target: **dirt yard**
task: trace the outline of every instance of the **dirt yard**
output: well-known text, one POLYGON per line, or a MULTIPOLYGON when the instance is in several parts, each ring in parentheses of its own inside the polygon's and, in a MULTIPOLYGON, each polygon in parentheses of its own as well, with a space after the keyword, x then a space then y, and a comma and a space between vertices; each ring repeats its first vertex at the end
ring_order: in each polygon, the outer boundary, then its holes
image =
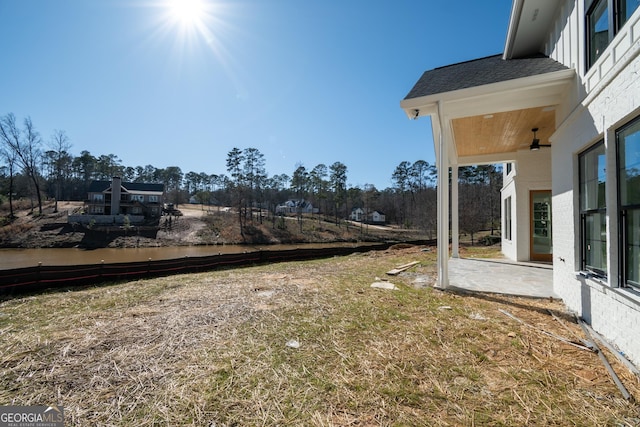
MULTIPOLYGON (((80 289, 69 289, 0 302, 0 400, 5 404, 28 405, 63 404, 68 426, 277 426, 423 426, 522 425, 640 426, 639 405, 624 399, 596 354, 569 344, 546 333, 579 343, 584 334, 560 302, 482 294, 459 294, 437 291, 429 286, 435 276, 434 252, 421 247, 402 245, 390 250, 327 259, 176 276, 80 289), (399 276, 386 276, 385 271, 412 261, 420 263, 399 276), (372 282, 395 284, 397 290, 371 288, 372 282), (526 323, 516 321, 506 311, 526 323)), ((640 381, 605 350, 607 357, 633 397, 640 398, 640 381)))
MULTIPOLYGON (((68 223, 68 215, 80 213, 83 207, 82 202, 60 202, 56 213, 52 202, 45 204, 42 215, 35 215, 31 207, 22 203, 17 203, 16 218, 13 222, 0 222, 0 247, 10 248, 101 247, 143 247, 223 244, 274 244, 346 242, 356 241, 417 240, 427 238, 414 230, 403 230, 391 227, 360 227, 344 223, 338 226, 329 221, 323 221, 315 217, 304 218, 302 225, 293 217, 280 218, 277 223, 268 219, 249 222, 241 235, 237 215, 231 208, 204 208, 199 205, 179 205, 182 216, 162 217, 158 227, 132 227, 125 229, 104 231, 98 228, 91 230, 68 223)), ((0 210, 0 220, 9 216, 6 204, 0 210)))

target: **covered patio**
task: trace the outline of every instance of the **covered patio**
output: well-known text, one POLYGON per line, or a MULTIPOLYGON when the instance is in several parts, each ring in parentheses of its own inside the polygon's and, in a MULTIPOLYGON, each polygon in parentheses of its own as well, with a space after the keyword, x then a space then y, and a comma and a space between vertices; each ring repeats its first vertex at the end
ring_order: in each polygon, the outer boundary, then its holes
MULTIPOLYGON (((455 261, 459 256, 458 170, 460 166, 504 163, 505 169, 502 196, 502 253, 510 260, 523 262, 536 261, 553 262, 551 240, 551 161, 550 138, 556 128, 557 109, 575 77, 575 71, 541 54, 519 59, 507 59, 500 55, 488 57, 426 71, 401 103, 403 110, 411 120, 429 115, 431 121, 438 174, 438 242, 451 242, 451 256, 455 261), (549 243, 541 252, 539 242, 541 237, 549 243), (544 213, 537 212, 536 207, 544 207, 544 213)), ((517 283, 528 277, 535 276, 533 268, 511 272, 504 266, 504 280, 495 284, 475 282, 470 277, 488 276, 493 283, 495 278, 475 270, 467 271, 463 281, 457 275, 478 261, 466 261, 461 264, 450 261, 449 245, 438 243, 438 286, 442 288, 474 286, 480 289, 496 289, 500 292, 518 294, 517 283), (521 279, 509 280, 510 274, 521 279)), ((538 296, 552 296, 552 273, 549 268, 547 284, 541 287, 538 296)))
POLYGON ((560 298, 553 290, 553 273, 551 264, 516 262, 503 259, 486 259, 454 258, 449 260, 449 284, 448 289, 475 292, 485 292, 537 298, 560 298))

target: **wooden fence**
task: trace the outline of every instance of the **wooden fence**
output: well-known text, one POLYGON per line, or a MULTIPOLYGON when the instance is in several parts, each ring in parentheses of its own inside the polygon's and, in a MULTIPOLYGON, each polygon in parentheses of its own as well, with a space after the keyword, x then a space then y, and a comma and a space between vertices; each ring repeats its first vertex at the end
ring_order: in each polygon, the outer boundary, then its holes
POLYGON ((185 273, 201 272, 223 268, 279 262, 296 261, 346 255, 376 250, 387 250, 393 243, 376 244, 348 247, 314 248, 303 248, 287 250, 267 250, 250 252, 164 260, 154 260, 126 263, 55 266, 42 266, 5 270, 0 270, 0 295, 7 296, 40 291, 51 288, 63 288, 75 286, 162 276, 185 273))

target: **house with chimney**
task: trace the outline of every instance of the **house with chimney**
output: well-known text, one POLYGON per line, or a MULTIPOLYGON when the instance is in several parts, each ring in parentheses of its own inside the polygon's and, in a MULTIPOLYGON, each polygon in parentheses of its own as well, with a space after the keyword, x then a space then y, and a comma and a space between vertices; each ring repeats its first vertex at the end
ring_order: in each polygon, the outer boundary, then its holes
POLYGON ((92 222, 100 224, 121 224, 126 221, 130 223, 139 223, 150 218, 158 218, 162 215, 164 199, 164 184, 123 182, 120 177, 115 177, 110 181, 99 180, 91 182, 88 191, 88 198, 85 202, 85 215, 76 215, 69 218, 69 222, 87 223, 92 222))

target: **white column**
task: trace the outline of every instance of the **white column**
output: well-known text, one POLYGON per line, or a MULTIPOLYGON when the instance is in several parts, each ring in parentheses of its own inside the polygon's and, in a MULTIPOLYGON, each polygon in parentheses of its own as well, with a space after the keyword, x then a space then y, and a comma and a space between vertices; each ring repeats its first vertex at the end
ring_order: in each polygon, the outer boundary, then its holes
MULTIPOLYGON (((449 252, 449 163, 447 146, 444 135, 444 128, 441 126, 439 134, 437 158, 436 163, 438 176, 437 199, 437 208, 438 214, 437 223, 437 263, 438 275, 437 288, 446 289, 449 284, 448 266, 449 252)), ((439 119, 442 120, 442 115, 439 119)))
POLYGON ((459 207, 458 184, 458 164, 452 165, 451 184, 451 223, 452 245, 452 258, 459 258, 459 207))

